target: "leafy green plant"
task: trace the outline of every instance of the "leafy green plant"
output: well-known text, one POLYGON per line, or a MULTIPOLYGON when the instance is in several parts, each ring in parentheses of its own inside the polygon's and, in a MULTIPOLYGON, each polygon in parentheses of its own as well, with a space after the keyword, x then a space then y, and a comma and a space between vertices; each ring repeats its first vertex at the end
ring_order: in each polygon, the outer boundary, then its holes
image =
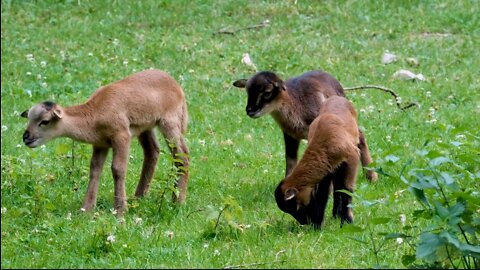
POLYGON ((226 229, 234 230, 234 234, 235 233, 244 231, 246 225, 239 223, 238 221, 241 217, 243 213, 243 209, 235 199, 231 196, 226 196, 228 197, 222 199, 222 206, 219 208, 212 205, 208 205, 202 210, 204 213, 206 219, 213 228, 206 230, 208 231, 207 235, 214 236, 218 235, 222 231, 226 229))
MULTIPOLYGON (((477 171, 473 173, 465 169, 462 165, 458 164, 445 153, 437 150, 423 150, 417 152, 417 156, 424 159, 426 163, 425 167, 409 169, 408 176, 401 175, 402 181, 407 185, 409 190, 422 205, 422 209, 414 210, 413 218, 425 220, 428 225, 421 229, 418 238, 418 242, 414 247, 416 258, 434 267, 448 267, 458 268, 479 269, 480 249, 478 234, 480 230, 480 218, 478 214, 480 203, 480 193, 473 187, 466 187, 461 184, 464 181, 477 183, 480 177, 477 171)), ((413 260, 406 260, 407 267, 413 260)), ((407 255, 410 259, 413 255, 407 255)))

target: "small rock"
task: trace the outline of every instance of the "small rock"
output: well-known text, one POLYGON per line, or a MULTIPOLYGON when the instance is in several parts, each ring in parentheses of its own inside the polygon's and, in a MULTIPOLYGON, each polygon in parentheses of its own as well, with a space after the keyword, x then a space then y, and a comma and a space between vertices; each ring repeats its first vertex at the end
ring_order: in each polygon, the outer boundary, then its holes
POLYGON ((387 52, 383 54, 382 59, 382 64, 389 64, 396 61, 397 60, 397 56, 394 54, 392 54, 387 52))
POLYGON ((407 80, 417 80, 424 81, 425 79, 424 75, 422 74, 416 74, 408 70, 403 70, 403 69, 394 73, 393 76, 394 77, 398 79, 407 80))

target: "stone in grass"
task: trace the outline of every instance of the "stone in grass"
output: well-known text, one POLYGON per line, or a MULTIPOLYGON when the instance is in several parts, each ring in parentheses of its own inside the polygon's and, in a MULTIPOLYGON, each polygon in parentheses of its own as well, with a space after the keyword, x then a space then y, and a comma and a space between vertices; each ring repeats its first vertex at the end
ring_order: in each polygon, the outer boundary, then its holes
POLYGON ((393 77, 397 79, 406 80, 415 80, 424 81, 425 79, 424 75, 420 73, 418 74, 416 74, 408 70, 401 69, 403 70, 399 70, 393 74, 393 77))
POLYGON ((387 52, 385 52, 382 57, 382 64, 389 64, 396 61, 397 60, 397 56, 394 54, 387 52))

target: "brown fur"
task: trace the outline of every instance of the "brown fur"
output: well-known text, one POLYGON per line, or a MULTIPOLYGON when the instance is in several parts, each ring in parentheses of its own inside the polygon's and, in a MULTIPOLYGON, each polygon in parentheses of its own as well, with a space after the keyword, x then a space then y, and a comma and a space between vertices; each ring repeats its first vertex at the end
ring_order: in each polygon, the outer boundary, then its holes
MULTIPOLYGON (((333 96, 340 96, 345 97, 344 90, 338 81, 328 73, 316 70, 307 72, 299 76, 284 81, 274 73, 269 71, 260 72, 256 74, 248 80, 243 79, 235 81, 232 85, 242 88, 246 88, 248 98, 246 110, 248 115, 253 118, 257 118, 266 114, 271 114, 283 131, 285 143, 286 171, 285 175, 288 176, 297 163, 297 156, 300 140, 307 139, 309 127, 312 122, 318 115, 321 109, 323 101, 327 98, 333 96)), ((366 140, 361 130, 359 136, 359 146, 361 153, 361 159, 363 166, 368 166, 372 161, 366 140)), ((372 170, 367 171, 367 178, 375 182, 379 176, 372 170)))
POLYGON ((114 178, 115 194, 115 207, 120 215, 127 209, 125 189, 125 177, 131 139, 138 136, 141 145, 144 151, 144 161, 141 176, 135 193, 137 197, 142 196, 147 192, 155 169, 159 154, 159 147, 153 128, 158 127, 166 140, 172 143, 171 151, 173 156, 182 160, 176 164, 181 175, 177 183, 180 191, 177 202, 185 202, 188 178, 188 149, 184 141, 183 135, 186 131, 188 117, 184 94, 179 84, 170 76, 164 72, 157 70, 145 70, 129 76, 123 79, 100 88, 83 104, 64 108, 52 102, 39 103, 21 115, 28 118, 29 122, 23 137, 25 144, 32 148, 44 144, 57 137, 68 137, 81 142, 92 144, 93 150, 90 168, 90 180, 83 204, 83 209, 90 210, 95 206, 97 194, 99 177, 110 147, 113 151, 112 164, 112 173, 114 178))
MULTIPOLYGON (((356 113, 351 102, 342 97, 332 96, 326 100, 321 109, 318 117, 312 122, 308 136, 309 142, 302 159, 289 175, 278 185, 276 199, 280 208, 285 211, 285 204, 291 204, 290 200, 295 201, 296 209, 292 208, 287 211, 295 216, 293 212, 309 206, 314 193, 319 193, 315 189, 318 184, 324 181, 332 181, 335 190, 346 189, 352 192, 355 186, 357 172, 360 156, 358 147, 359 141, 359 136, 356 113), (339 179, 334 176, 341 167, 343 178, 339 179)), ((336 207, 343 207, 342 210, 333 209, 340 212, 342 219, 350 222, 354 220, 350 209, 344 205, 339 206, 336 198, 336 207)), ((351 197, 343 195, 346 203, 351 201, 351 197)), ((321 184, 323 189, 328 188, 330 182, 321 184)), ((320 219, 311 221, 320 224, 323 218, 323 213, 320 219)), ((328 190, 324 190, 322 196, 328 196, 328 190)), ((320 209, 324 209, 326 205, 320 205, 320 209)), ((314 215, 312 212, 306 215, 314 215)))

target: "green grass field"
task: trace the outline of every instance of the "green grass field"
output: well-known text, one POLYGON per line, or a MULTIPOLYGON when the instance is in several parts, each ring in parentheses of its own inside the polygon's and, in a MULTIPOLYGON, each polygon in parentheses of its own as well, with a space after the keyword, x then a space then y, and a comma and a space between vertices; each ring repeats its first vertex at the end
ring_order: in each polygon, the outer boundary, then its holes
MULTIPOLYGON (((90 1, 86 0, 36 1, 1 1, 1 268, 369 268, 374 267, 405 268, 421 233, 441 221, 418 216, 424 208, 400 178, 413 181, 411 170, 428 167, 428 158, 447 157, 452 161, 438 167, 457 189, 451 198, 465 197, 473 219, 462 219, 473 227, 469 243, 478 248, 480 204, 480 120, 480 3, 474 0, 422 1, 209 1, 205 0, 191 1, 90 1), (313 69, 322 69, 334 75, 345 87, 372 84, 393 88, 404 102, 417 102, 421 105, 401 112, 390 95, 374 90, 347 92, 359 115, 359 123, 366 134, 376 169, 383 173, 377 183, 371 185, 360 172, 354 201, 355 225, 342 228, 331 216, 331 200, 322 231, 298 225, 294 219, 277 208, 272 192, 284 175, 284 150, 282 133, 270 116, 252 120, 245 113, 246 93, 232 86, 234 80, 251 77, 257 70, 241 62, 243 53, 248 53, 259 70, 273 70, 285 79, 313 69), (22 137, 27 121, 19 114, 39 101, 51 100, 65 106, 83 103, 98 87, 151 67, 166 71, 179 81, 185 91, 189 113, 189 125, 186 139, 190 149, 191 167, 187 204, 179 207, 174 205, 167 190, 171 182, 172 167, 166 146, 162 143, 162 153, 149 195, 136 201, 133 195, 141 170, 142 152, 136 140, 132 144, 127 176, 128 212, 121 223, 113 214, 113 183, 108 158, 102 174, 97 205, 93 213, 79 212, 88 182, 91 147, 65 138, 55 140, 40 148, 30 149, 23 145, 22 137), (392 75, 401 68, 425 75, 425 81, 396 80, 392 75), (382 55, 387 51, 397 55, 398 61, 387 65, 381 63, 382 55), (418 66, 409 64, 407 58, 417 58, 418 66), (267 20, 267 27, 250 28, 267 20), (404 238, 390 233, 402 233, 413 238, 404 238)), ((442 260, 436 267, 466 267, 459 261, 442 260)), ((425 265, 418 257, 414 264, 425 265)), ((449 228, 447 222, 439 228, 449 228)))

